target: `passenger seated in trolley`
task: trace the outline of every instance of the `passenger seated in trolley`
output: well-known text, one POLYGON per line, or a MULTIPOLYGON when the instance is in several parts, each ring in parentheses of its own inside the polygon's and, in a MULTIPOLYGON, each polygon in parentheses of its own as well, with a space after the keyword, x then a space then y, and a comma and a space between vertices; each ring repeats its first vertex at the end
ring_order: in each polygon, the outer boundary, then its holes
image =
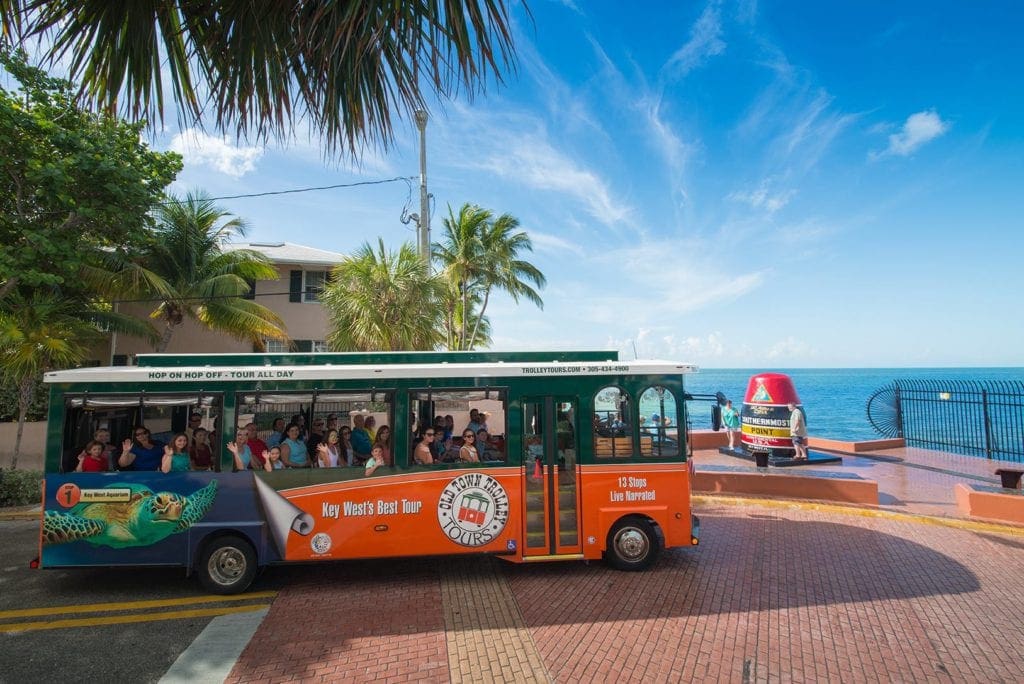
POLYGON ((413 456, 415 464, 424 465, 433 465, 435 461, 433 456, 431 447, 435 437, 435 429, 432 427, 424 427, 420 440, 415 444, 413 456))
POLYGON ((387 465, 386 462, 383 448, 380 444, 376 444, 372 447, 371 456, 367 461, 365 467, 365 476, 371 476, 378 469, 387 465))
POLYGON ((486 428, 480 428, 477 433, 475 445, 480 461, 495 461, 504 460, 504 456, 491 438, 486 428))

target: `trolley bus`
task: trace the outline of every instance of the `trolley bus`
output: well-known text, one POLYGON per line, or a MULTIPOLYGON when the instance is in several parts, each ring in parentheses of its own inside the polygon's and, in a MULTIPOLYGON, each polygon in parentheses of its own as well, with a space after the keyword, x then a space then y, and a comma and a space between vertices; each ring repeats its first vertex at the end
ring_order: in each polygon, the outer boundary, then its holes
POLYGON ((699 521, 691 512, 692 462, 688 458, 683 376, 697 369, 685 363, 619 360, 615 352, 444 352, 140 355, 137 366, 75 369, 46 373, 50 397, 39 567, 175 565, 197 574, 204 587, 219 594, 245 591, 261 567, 285 562, 488 553, 516 563, 603 558, 619 569, 640 570, 652 565, 663 548, 698 545, 699 521), (249 468, 237 469, 235 430, 247 425, 264 443, 280 436, 282 422, 293 422, 317 434, 319 424, 388 426, 391 436, 386 464, 373 470, 341 461, 337 467, 263 468, 261 454, 252 454, 249 468), (117 452, 141 427, 157 447, 200 428, 209 436, 213 458, 206 470, 144 470, 117 452), (83 448, 99 429, 110 435, 109 456, 100 472, 77 472, 83 448), (472 459, 463 459, 471 421, 487 430, 472 459), (443 443, 429 447, 433 462, 417 462, 417 443, 430 432, 443 443))

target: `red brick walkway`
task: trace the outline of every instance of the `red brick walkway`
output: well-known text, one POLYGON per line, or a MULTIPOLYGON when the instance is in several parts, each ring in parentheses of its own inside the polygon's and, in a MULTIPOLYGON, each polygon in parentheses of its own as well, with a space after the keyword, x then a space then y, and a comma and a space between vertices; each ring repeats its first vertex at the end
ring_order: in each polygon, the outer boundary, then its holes
POLYGON ((514 567, 488 558, 359 563, 272 569, 288 573, 289 582, 235 667, 229 681, 560 681, 866 681, 1024 681, 1024 600, 1024 536, 1012 530, 1001 533, 927 525, 909 519, 867 516, 823 506, 702 504, 702 544, 696 549, 668 551, 653 570, 623 574, 600 564, 565 563, 514 567))

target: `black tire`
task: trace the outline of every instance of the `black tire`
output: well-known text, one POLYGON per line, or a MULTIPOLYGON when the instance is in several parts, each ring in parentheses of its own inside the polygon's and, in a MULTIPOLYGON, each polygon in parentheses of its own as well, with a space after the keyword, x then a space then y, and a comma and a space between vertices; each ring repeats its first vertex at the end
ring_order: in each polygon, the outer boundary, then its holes
POLYGON ((628 571, 638 571, 650 567, 658 558, 662 549, 662 541, 655 526, 645 518, 634 516, 619 519, 609 532, 606 558, 610 565, 616 569, 628 571))
POLYGON ((217 594, 235 594, 243 592, 250 586, 258 570, 256 553, 248 540, 236 535, 224 535, 216 538, 205 544, 196 569, 201 584, 207 591, 217 594))

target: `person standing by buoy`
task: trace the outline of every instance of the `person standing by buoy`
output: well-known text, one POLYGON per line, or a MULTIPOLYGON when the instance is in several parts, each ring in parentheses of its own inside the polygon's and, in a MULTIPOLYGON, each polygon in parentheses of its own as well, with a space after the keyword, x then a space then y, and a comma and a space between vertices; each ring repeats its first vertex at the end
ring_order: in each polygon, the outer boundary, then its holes
POLYGON ((807 434, 806 421, 803 412, 799 409, 795 403, 791 402, 787 405, 791 412, 790 419, 790 432, 795 453, 794 460, 806 460, 808 456, 807 447, 807 434))
POLYGON ((740 416, 732 404, 731 400, 727 400, 722 410, 722 423, 726 430, 728 441, 728 449, 733 450, 735 446, 734 442, 735 436, 739 431, 741 425, 740 416))

